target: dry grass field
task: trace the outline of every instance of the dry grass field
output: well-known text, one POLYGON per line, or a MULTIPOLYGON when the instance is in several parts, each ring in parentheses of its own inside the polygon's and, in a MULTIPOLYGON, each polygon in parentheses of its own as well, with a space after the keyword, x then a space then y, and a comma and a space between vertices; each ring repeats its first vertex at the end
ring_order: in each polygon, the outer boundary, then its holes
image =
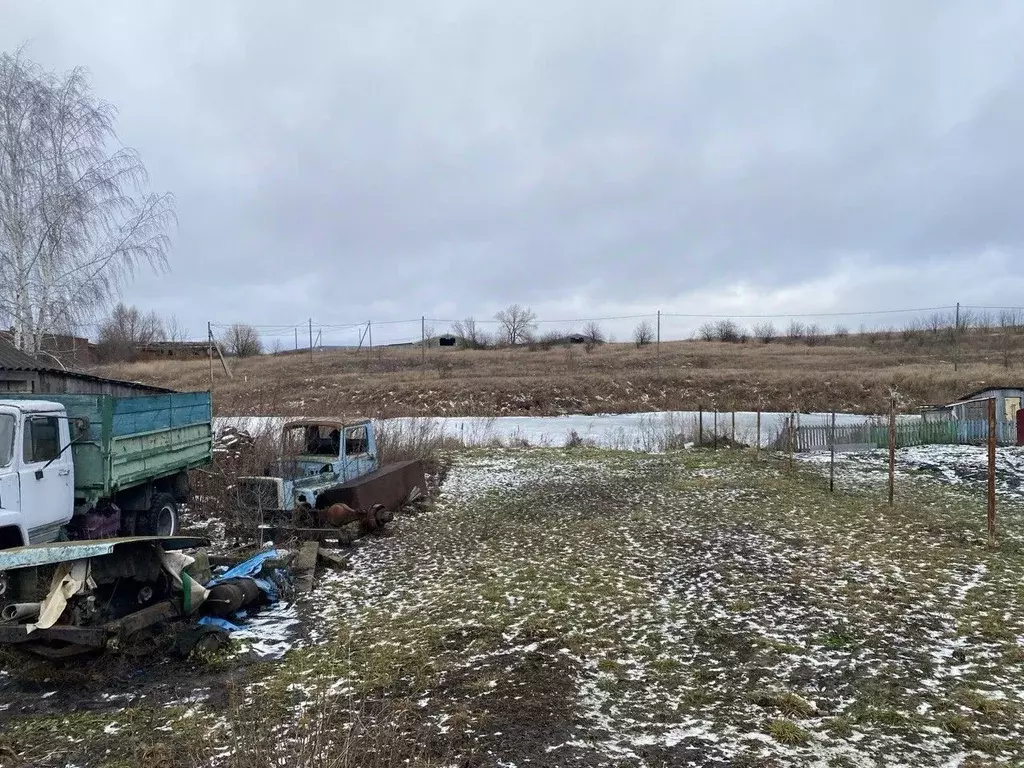
MULTIPOLYGON (((722 410, 877 411, 887 406, 890 389, 895 388, 912 404, 944 402, 987 384, 1020 381, 1024 336, 1020 331, 970 331, 959 340, 959 370, 954 370, 952 341, 948 330, 860 334, 815 343, 677 341, 637 348, 631 344, 606 344, 587 351, 581 345, 487 350, 440 348, 390 348, 315 352, 265 356, 228 361, 234 377, 229 380, 217 362, 213 387, 217 414, 361 413, 381 417, 425 415, 481 416, 688 410, 700 406, 722 410)), ((110 365, 97 369, 99 374, 182 389, 207 389, 210 385, 210 363, 202 359, 110 365)))

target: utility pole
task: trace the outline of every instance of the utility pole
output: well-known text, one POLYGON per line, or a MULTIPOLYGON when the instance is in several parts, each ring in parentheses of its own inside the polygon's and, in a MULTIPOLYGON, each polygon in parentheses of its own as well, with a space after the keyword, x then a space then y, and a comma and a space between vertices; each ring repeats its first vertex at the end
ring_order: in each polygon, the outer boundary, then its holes
POLYGON ((373 343, 372 345, 372 321, 368 321, 367 324, 368 339, 369 351, 372 356, 373 343))
POLYGON ((661 332, 661 311, 657 310, 657 327, 656 356, 659 375, 661 370, 660 348, 661 332))
POLYGON ((955 320, 953 332, 954 334, 954 348, 953 352, 954 362, 954 371, 958 371, 959 345, 960 321, 960 303, 957 302, 956 307, 955 320))
POLYGON ((294 337, 295 349, 297 352, 298 348, 298 342, 297 329, 297 325, 294 329, 294 337))
POLYGON ((212 324, 208 320, 208 352, 209 362, 210 384, 211 392, 212 392, 214 381, 213 343, 212 324))
POLYGON ((312 322, 311 317, 308 322, 309 328, 309 350, 310 362, 313 363, 313 339, 312 322))
POLYGON ((426 349, 425 342, 425 316, 421 316, 421 359, 423 364, 425 365, 425 353, 426 349))

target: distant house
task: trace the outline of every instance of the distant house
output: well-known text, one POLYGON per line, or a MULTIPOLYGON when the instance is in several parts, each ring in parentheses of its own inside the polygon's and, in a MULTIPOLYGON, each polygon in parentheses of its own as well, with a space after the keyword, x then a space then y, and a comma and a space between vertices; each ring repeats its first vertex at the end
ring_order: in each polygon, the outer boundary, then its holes
POLYGON ((988 401, 994 398, 996 402, 996 421, 1015 422, 1024 401, 1024 387, 1016 386, 1001 387, 997 386, 983 388, 967 394, 955 401, 945 405, 929 405, 920 409, 923 420, 932 421, 953 419, 959 421, 973 421, 987 419, 988 401))
POLYGON ((170 393, 174 390, 137 383, 104 378, 76 371, 63 370, 25 353, 0 338, 0 398, 4 392, 51 394, 109 394, 122 396, 170 393))
POLYGON ((210 350, 209 342, 203 341, 163 341, 159 342, 152 342, 139 348, 135 356, 138 361, 147 361, 165 359, 191 359, 208 357, 210 350))

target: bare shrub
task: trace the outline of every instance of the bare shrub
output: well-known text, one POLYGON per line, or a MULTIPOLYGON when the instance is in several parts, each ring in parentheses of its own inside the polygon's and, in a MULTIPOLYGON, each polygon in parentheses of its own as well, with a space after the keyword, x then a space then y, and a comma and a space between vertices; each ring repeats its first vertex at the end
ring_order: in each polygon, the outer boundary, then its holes
POLYGON ((979 331, 989 333, 995 325, 996 319, 990 311, 984 310, 986 311, 979 311, 975 317, 974 322, 974 327, 979 331))
POLYGON ((588 347, 600 344, 605 343, 606 337, 604 332, 598 322, 594 321, 588 321, 584 326, 582 334, 586 340, 588 347))
POLYGON ((901 331, 902 338, 905 342, 909 342, 915 339, 921 332, 921 324, 919 320, 914 319, 907 322, 901 331))
POLYGON ((741 332, 739 327, 736 322, 730 319, 724 319, 717 322, 715 326, 715 337, 720 341, 724 342, 735 343, 739 341, 741 332))
POLYGON ((764 344, 768 344, 775 340, 777 336, 777 332, 773 323, 769 321, 764 321, 753 326, 753 333, 756 338, 764 344))
POLYGON ((712 341, 716 340, 718 333, 717 328, 715 323, 709 321, 702 324, 697 330, 697 336, 700 340, 707 341, 712 341))
POLYGON ((821 327, 817 323, 813 323, 806 326, 804 333, 805 341, 808 346, 816 346, 822 343, 827 342, 827 338, 823 334, 821 327))
POLYGON ((800 341, 804 336, 806 330, 804 324, 796 320, 792 320, 789 324, 786 333, 788 341, 793 342, 800 341))
POLYGON ((977 315, 975 311, 969 308, 961 308, 958 319, 954 317, 955 323, 955 330, 961 333, 971 328, 977 321, 977 315))
POLYGON ((834 327, 833 334, 834 338, 838 340, 844 340, 848 339, 850 332, 848 327, 842 324, 838 324, 834 327))
POLYGON ((942 330, 950 325, 950 321, 947 315, 941 312, 934 312, 923 321, 923 327, 933 335, 938 335, 942 330))
POLYGON ((654 340, 655 332, 650 322, 645 320, 638 324, 635 328, 633 334, 633 340, 636 347, 639 348, 651 344, 654 340))
POLYGON ((488 344, 489 338, 474 318, 471 316, 460 321, 456 321, 452 326, 452 333, 460 342, 462 346, 471 349, 476 349, 485 348, 488 344))
POLYGON ((567 336, 563 331, 555 330, 550 330, 541 334, 533 340, 533 347, 543 350, 549 350, 566 342, 567 336))
POLYGON ((1019 330, 1024 324, 1024 313, 1021 309, 1011 308, 1000 311, 999 316, 999 325, 1002 330, 1019 330))
POLYGON ((240 358, 261 355, 264 350, 262 340, 255 326, 239 323, 234 323, 224 333, 221 340, 222 347, 230 354, 240 358))
POLYGON ((515 303, 496 313, 495 318, 499 322, 501 339, 504 343, 514 346, 528 341, 536 327, 536 314, 529 308, 515 303))
POLYGON ((879 331, 875 328, 861 324, 859 334, 869 345, 874 345, 879 341, 880 337, 879 331))

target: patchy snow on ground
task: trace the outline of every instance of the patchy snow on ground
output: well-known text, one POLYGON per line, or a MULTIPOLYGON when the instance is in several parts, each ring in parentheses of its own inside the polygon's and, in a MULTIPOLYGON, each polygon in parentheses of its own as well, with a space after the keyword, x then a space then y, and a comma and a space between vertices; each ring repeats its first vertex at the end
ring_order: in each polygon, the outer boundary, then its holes
MULTIPOLYGON (((970 450, 901 453, 899 505, 887 508, 876 484, 886 471, 879 457, 843 455, 841 493, 832 494, 808 467, 740 451, 682 451, 663 455, 560 449, 493 450, 458 453, 433 507, 399 515, 387 531, 362 538, 353 548, 349 571, 324 570, 313 593, 267 612, 245 630, 244 645, 275 661, 248 685, 243 712, 215 712, 199 701, 185 703, 211 723, 213 765, 227 765, 232 749, 248 750, 261 733, 283 750, 303 739, 299 723, 321 727, 318 713, 330 712, 332 731, 316 731, 320 750, 338 750, 337 735, 356 722, 390 735, 389 742, 431 749, 432 764, 526 765, 640 768, 674 765, 859 766, 980 766, 1024 759, 1024 566, 1016 548, 986 549, 970 450), (244 731, 259 702, 275 695, 287 721, 244 731)), ((1010 530, 1024 521, 1007 479, 1000 520, 1010 530)), ((1009 474, 1018 455, 1010 450, 1003 459, 1009 474)), ((126 723, 119 714, 92 730, 126 723)))
MULTIPOLYGON (((988 453, 985 446, 955 445, 928 445, 896 449, 896 472, 903 478, 913 475, 933 478, 944 483, 971 489, 984 489, 987 483, 988 453)), ((888 450, 876 450, 863 452, 838 453, 835 458, 837 486, 851 489, 877 486, 888 482, 888 450)), ((996 495, 1008 499, 1024 501, 1024 447, 997 447, 996 452, 996 495)), ((814 465, 827 474, 830 458, 828 453, 806 453, 795 455, 799 460, 814 465)))
POLYGON ((339 690, 349 693, 382 684, 416 687, 415 707, 441 735, 479 754, 518 764, 657 766, 669 764, 719 765, 757 761, 791 765, 960 765, 965 758, 1019 756, 1022 727, 1011 714, 1023 705, 1021 666, 1005 663, 1024 636, 1019 605, 1001 604, 998 616, 982 607, 1016 578, 945 541, 946 506, 928 512, 937 522, 881 517, 874 502, 852 502, 832 513, 826 494, 812 499, 774 481, 779 468, 764 464, 765 480, 750 476, 751 466, 708 452, 630 458, 566 451, 499 451, 458 457, 433 512, 400 520, 392 534, 358 547, 351 572, 337 573, 309 600, 322 621, 310 639, 332 650, 319 663, 336 671, 339 690), (481 710, 488 711, 486 729, 465 723, 481 710))

